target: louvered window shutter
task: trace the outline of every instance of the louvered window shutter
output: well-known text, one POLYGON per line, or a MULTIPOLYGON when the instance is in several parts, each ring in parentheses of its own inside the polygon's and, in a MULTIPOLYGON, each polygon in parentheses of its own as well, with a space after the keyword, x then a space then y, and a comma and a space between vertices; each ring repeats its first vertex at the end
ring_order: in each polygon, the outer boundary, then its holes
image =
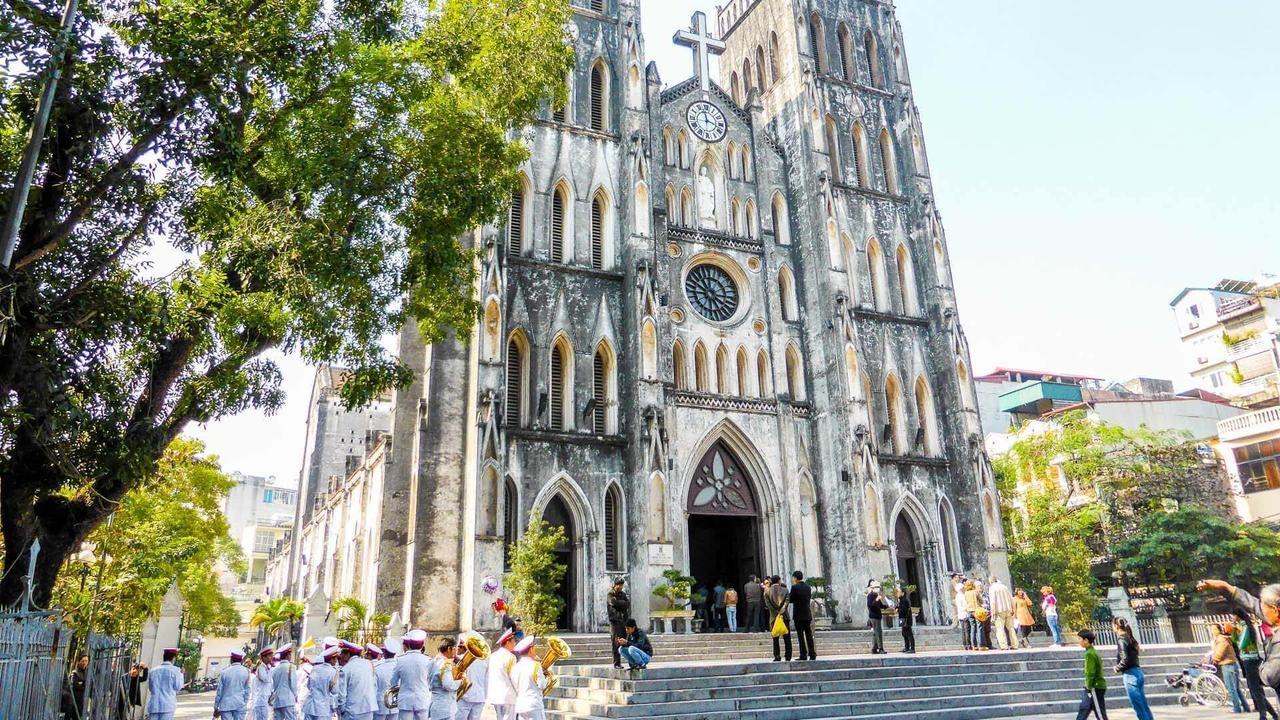
POLYGON ((553 347, 551 362, 550 395, 550 426, 552 430, 559 431, 564 429, 564 376, 564 365, 563 350, 558 347, 553 347))
POLYGON ((606 131, 603 67, 597 65, 592 69, 591 78, 591 129, 599 131, 606 131))
POLYGON ((606 422, 606 408, 608 400, 607 393, 606 363, 602 353, 597 353, 594 358, 593 371, 593 393, 595 401, 592 420, 594 434, 603 434, 607 433, 606 422))
POLYGON ((507 354, 506 383, 506 423, 517 426, 522 425, 523 418, 522 407, 522 388, 523 358, 518 344, 513 340, 508 343, 507 354))
POLYGON ((508 250, 510 255, 521 255, 523 251, 523 237, 524 193, 522 188, 512 193, 509 222, 508 250))
POLYGON ((565 262, 564 243, 565 205, 562 192, 558 189, 553 192, 551 227, 551 253, 553 262, 565 262))
POLYGON ((597 197, 592 204, 591 231, 591 266, 595 269, 603 269, 603 215, 604 211, 602 198, 597 197))
POLYGON ((618 570, 620 566, 618 560, 618 510, 615 490, 611 488, 606 494, 605 503, 605 562, 607 570, 618 570))

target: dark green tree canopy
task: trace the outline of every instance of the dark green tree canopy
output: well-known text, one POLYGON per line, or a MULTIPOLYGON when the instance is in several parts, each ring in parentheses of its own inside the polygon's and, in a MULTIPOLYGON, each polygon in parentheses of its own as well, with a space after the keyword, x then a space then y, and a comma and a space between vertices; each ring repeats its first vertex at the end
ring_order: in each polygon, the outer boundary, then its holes
MULTIPOLYGON (((445 3, 317 2, 302 0, 82 0, 12 268, 0 277, 0 518, 7 570, 40 538, 43 562, 36 570, 37 601, 46 603, 61 560, 153 470, 163 451, 188 423, 209 421, 252 407, 273 409, 282 402, 279 369, 261 355, 272 347, 354 369, 342 391, 348 404, 363 404, 389 385, 406 381, 409 370, 387 355, 379 341, 408 321, 418 320, 428 341, 473 325, 472 254, 463 238, 500 212, 525 151, 511 129, 528 123, 545 100, 562 94, 572 55, 562 33, 569 12, 566 0, 458 0, 445 3)), ((49 0, 17 0, 0 8, 0 52, 10 73, 0 78, 0 175, 5 206, 59 19, 59 4, 49 0)), ((24 572, 7 572, 0 584, 0 603, 17 599, 24 572)))

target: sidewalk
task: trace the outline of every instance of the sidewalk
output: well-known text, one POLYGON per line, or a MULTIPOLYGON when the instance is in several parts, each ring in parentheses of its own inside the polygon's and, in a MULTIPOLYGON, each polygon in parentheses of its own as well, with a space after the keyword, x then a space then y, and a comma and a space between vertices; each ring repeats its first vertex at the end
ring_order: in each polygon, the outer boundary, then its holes
MULTIPOLYGON (((1257 714, 1233 714, 1229 708, 1207 708, 1195 705, 1185 708, 1175 705, 1153 705, 1152 710, 1155 720, 1238 720, 1244 718, 1254 718, 1257 714)), ((1135 720, 1135 715, 1129 707, 1127 700, 1123 695, 1115 697, 1116 704, 1112 704, 1113 697, 1107 698, 1109 720, 1135 720)), ((1040 720, 1075 720, 1075 714, 1041 716, 1040 720)))

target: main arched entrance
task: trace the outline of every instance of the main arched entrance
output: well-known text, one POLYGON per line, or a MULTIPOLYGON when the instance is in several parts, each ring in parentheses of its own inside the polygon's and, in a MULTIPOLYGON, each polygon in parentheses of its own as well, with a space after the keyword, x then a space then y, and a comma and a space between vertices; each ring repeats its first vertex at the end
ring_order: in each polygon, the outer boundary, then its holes
POLYGON ((917 588, 910 598, 912 607, 924 607, 924 587, 921 560, 917 554, 917 546, 915 534, 905 512, 900 512, 895 523, 894 532, 894 542, 896 554, 896 573, 902 586, 913 585, 917 588))
POLYGON ((707 451, 693 470, 687 501, 690 572, 697 582, 710 589, 718 582, 724 582, 727 587, 741 588, 750 574, 760 575, 765 571, 761 561, 758 500, 750 477, 735 454, 718 440, 707 451))
POLYGON ((566 568, 564 575, 556 590, 556 594, 563 602, 562 610, 557 620, 556 629, 566 630, 572 628, 574 600, 574 576, 576 567, 574 551, 577 532, 573 522, 573 518, 562 496, 558 493, 552 497, 543 512, 543 519, 549 527, 561 527, 564 531, 564 541, 554 549, 555 561, 566 568))

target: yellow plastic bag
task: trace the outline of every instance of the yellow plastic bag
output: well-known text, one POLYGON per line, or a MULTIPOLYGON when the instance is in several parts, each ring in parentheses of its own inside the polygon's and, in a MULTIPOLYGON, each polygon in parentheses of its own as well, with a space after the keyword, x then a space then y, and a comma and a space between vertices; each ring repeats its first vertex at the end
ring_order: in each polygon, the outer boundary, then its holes
POLYGON ((775 638, 782 637, 788 633, 788 629, 783 619, 781 613, 775 617, 775 619, 771 631, 771 636, 775 638))

